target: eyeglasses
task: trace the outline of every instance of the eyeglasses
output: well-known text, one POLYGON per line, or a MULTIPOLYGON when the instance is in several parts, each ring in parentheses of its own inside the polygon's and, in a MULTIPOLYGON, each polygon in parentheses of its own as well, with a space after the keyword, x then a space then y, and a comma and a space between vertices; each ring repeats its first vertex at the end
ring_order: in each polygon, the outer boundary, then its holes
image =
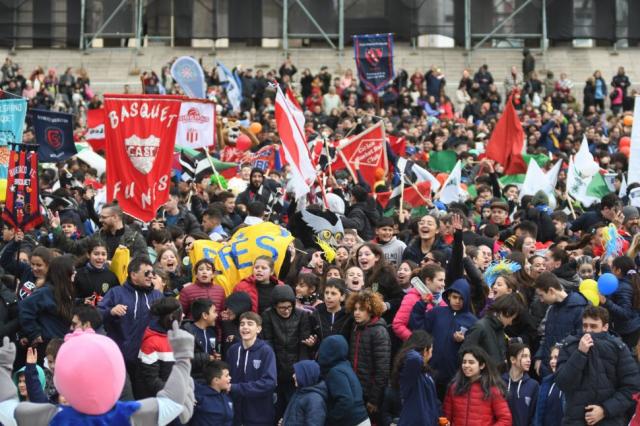
POLYGON ((276 306, 276 309, 280 311, 291 311, 293 310, 293 306, 291 305, 288 305, 284 306, 276 306))

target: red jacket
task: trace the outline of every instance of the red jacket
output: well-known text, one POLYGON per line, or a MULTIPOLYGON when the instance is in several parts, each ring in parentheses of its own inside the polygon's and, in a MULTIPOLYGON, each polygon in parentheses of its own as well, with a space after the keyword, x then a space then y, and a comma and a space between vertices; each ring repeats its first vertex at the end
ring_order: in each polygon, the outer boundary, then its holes
MULTIPOLYGON (((421 295, 414 287, 407 292, 403 298, 400 306, 392 322, 392 328, 394 332, 402 341, 406 341, 412 334, 412 330, 408 328, 411 313, 416 303, 421 300, 421 295)), ((435 306, 431 303, 427 303, 427 312, 435 306)), ((438 306, 447 306, 445 301, 441 300, 438 306)))
POLYGON ((221 285, 213 284, 192 283, 185 286, 183 288, 180 292, 179 300, 181 304, 184 313, 187 318, 191 318, 190 307, 191 309, 191 303, 197 299, 202 298, 211 300, 214 304, 218 313, 222 312, 224 310, 225 292, 221 285))
POLYGON ((444 415, 451 422, 451 426, 511 426, 512 422, 512 416, 507 402, 498 389, 494 387, 491 390, 491 397, 485 400, 481 386, 478 381, 472 384, 468 393, 460 395, 454 395, 455 386, 451 385, 447 391, 444 402, 443 411, 444 415))
MULTIPOLYGON (((258 313, 258 293, 255 278, 251 276, 239 282, 234 288, 233 292, 244 292, 248 294, 251 298, 252 306, 251 310, 256 313, 258 313)), ((284 283, 278 279, 274 274, 270 278, 270 282, 274 283, 277 285, 284 285, 284 283)))

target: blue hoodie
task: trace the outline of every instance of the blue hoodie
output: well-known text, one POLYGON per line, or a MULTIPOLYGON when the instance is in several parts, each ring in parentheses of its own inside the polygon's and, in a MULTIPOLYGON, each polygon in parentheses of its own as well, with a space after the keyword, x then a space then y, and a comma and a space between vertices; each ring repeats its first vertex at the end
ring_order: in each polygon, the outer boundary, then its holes
POLYGON ((362 388, 359 381, 348 360, 349 345, 342 335, 332 335, 323 340, 318 350, 318 362, 329 393, 326 424, 330 425, 353 426, 358 425, 369 418, 364 403, 362 388))
POLYGON ((112 288, 108 291, 99 303, 98 308, 102 315, 107 336, 117 343, 126 362, 136 362, 140 349, 145 330, 150 323, 151 318, 150 307, 156 301, 164 297, 159 291, 152 289, 145 291, 135 287, 127 280, 124 285, 112 288), (127 309, 126 314, 121 317, 111 315, 111 309, 119 304, 126 305, 127 309))
POLYGON ((199 382, 195 382, 195 391, 196 403, 192 417, 189 423, 190 426, 232 426, 234 414, 233 407, 233 403, 230 397, 227 393, 217 391, 208 386, 199 382))
POLYGON ((297 389, 291 398, 283 417, 283 424, 290 426, 324 426, 327 413, 327 407, 328 391, 325 382, 320 380, 320 367, 315 361, 305 360, 296 363, 293 367, 295 372, 297 385, 297 389))
POLYGON ((454 333, 464 327, 468 330, 478 320, 470 311, 470 286, 466 279, 458 279, 443 294, 443 299, 448 302, 449 295, 453 292, 458 293, 463 298, 463 308, 459 311, 454 311, 448 306, 436 307, 427 312, 425 302, 421 301, 417 302, 413 309, 410 317, 409 326, 411 330, 423 329, 433 336, 433 356, 428 364, 435 370, 435 381, 440 384, 447 384, 459 368, 458 354, 461 344, 456 342, 453 338, 454 333))
POLYGON ((399 383, 402 402, 402 409, 399 420, 398 426, 437 426, 440 414, 440 402, 437 395, 434 381, 430 376, 422 371, 424 362, 422 355, 414 350, 410 350, 406 355, 400 374, 399 383))
POLYGON ((507 400, 512 416, 513 426, 527 426, 532 424, 534 418, 539 390, 539 384, 526 373, 523 376, 519 381, 512 381, 507 371, 502 376, 503 381, 507 384, 507 400))
POLYGON ((227 362, 230 367, 230 374, 232 379, 231 394, 234 406, 234 425, 253 426, 270 426, 274 423, 275 412, 273 395, 276 389, 277 382, 276 359, 272 348, 261 339, 256 339, 255 343, 247 349, 243 347, 242 342, 237 343, 230 347, 227 353, 227 362))
POLYGON ((563 393, 555 383, 555 374, 550 374, 544 377, 540 386, 533 424, 535 426, 561 426, 564 414, 564 397, 563 393))
POLYGON ((62 338, 69 330, 70 322, 64 319, 59 315, 56 301, 54 295, 53 287, 50 283, 46 283, 43 287, 37 289, 28 297, 19 302, 18 309, 19 322, 21 326, 23 334, 31 341, 41 335, 45 342, 53 338, 62 338))

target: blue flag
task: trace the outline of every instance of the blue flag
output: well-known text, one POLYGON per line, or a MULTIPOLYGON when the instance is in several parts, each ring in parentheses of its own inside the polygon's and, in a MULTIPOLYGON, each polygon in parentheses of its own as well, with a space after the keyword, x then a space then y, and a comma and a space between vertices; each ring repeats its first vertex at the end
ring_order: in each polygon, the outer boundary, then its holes
POLYGON ((188 56, 184 56, 177 59, 171 67, 171 74, 173 78, 180 86, 186 95, 192 98, 204 99, 206 95, 206 87, 204 73, 201 66, 194 58, 188 56))
POLYGON ((366 87, 375 92, 379 91, 394 77, 393 60, 393 34, 375 34, 373 35, 363 35, 353 36, 355 55, 355 59, 359 77, 366 87))
POLYGON ((218 77, 222 83, 226 83, 225 88, 227 93, 227 97, 232 106, 234 111, 241 111, 242 91, 242 83, 237 73, 233 73, 219 61, 217 62, 218 70, 218 77))
POLYGON ((17 99, 0 99, 0 201, 5 201, 5 196, 10 148, 7 144, 14 143, 21 143, 27 107, 27 99, 19 98, 17 99))
POLYGON ((32 110, 30 112, 35 132, 36 140, 38 144, 38 159, 42 163, 63 161, 78 153, 77 152, 73 138, 73 115, 65 113, 55 112, 44 110, 32 110))

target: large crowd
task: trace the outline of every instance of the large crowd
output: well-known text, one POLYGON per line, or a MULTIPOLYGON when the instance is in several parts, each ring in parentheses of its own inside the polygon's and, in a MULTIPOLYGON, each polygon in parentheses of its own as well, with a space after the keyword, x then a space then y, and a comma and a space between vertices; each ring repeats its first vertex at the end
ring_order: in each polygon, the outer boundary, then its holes
MULTIPOLYGON (((293 223, 297 213, 322 211, 322 196, 296 201, 288 191, 289 168, 267 171, 239 163, 236 179, 242 182, 229 190, 207 176, 188 183, 176 178, 167 201, 151 223, 140 223, 123 213, 117 202, 105 203, 105 178, 76 157, 40 171, 39 184, 43 198, 49 195, 45 225, 27 233, 3 223, 0 254, 0 335, 16 343, 17 353, 12 368, 18 400, 64 406, 68 402, 53 382, 57 356, 69 331, 91 329, 115 341, 124 359, 127 375, 120 401, 142 400, 165 390, 179 357, 172 352, 171 331, 174 321, 194 337, 193 357, 190 362, 196 402, 190 419, 173 419, 192 425, 575 425, 627 425, 634 414, 640 389, 640 233, 640 212, 626 194, 640 183, 626 181, 629 151, 618 146, 629 135, 635 93, 623 67, 608 82, 598 70, 586 80, 580 103, 568 70, 539 72, 532 54, 525 50, 522 64, 508 69, 500 91, 488 66, 464 71, 457 85, 436 66, 411 73, 400 69, 381 93, 370 93, 349 68, 333 75, 328 68, 299 70, 289 58, 276 70, 235 68, 242 85, 241 111, 234 111, 216 69, 205 70, 208 97, 217 103, 219 116, 261 124, 253 151, 278 142, 272 81, 292 90, 304 109, 306 140, 341 140, 383 121, 387 135, 406 139, 405 151, 389 159, 394 164, 401 157, 428 170, 431 154, 450 149, 463 164, 462 183, 475 189, 466 200, 442 204, 436 195, 419 209, 397 204, 384 209, 374 196, 397 185, 391 172, 378 174, 375 189, 350 173, 337 171, 326 179, 331 211, 344 225, 344 235, 336 236, 335 256, 329 256, 293 223), (519 185, 501 183, 504 167, 482 155, 506 101, 513 102, 525 132, 527 154, 544 154, 565 161, 554 192, 519 197, 519 185), (189 254, 197 240, 227 241, 236 231, 268 220, 290 229, 294 238, 278 271, 271 256, 256 257, 250 276, 234 284, 231 294, 215 282, 216 262, 205 258, 191 264, 189 254), (567 165, 585 137, 602 173, 616 173, 613 191, 587 209, 567 196, 567 165), (128 248, 131 257, 123 284, 109 266, 120 246, 128 248), (616 282, 615 292, 584 292, 584 285, 612 275, 616 282), (614 255, 604 245, 612 224, 621 241, 614 255)), ((81 143, 86 127, 86 111, 102 106, 86 72, 37 68, 28 76, 8 57, 1 69, 1 90, 27 98, 30 107, 72 112, 76 119, 76 136, 81 143)), ((181 94, 167 64, 157 74, 151 70, 140 76, 143 94, 181 94)), ((95 381, 110 380, 96 370, 95 381)), ((34 136, 27 128, 25 141, 34 136)))

